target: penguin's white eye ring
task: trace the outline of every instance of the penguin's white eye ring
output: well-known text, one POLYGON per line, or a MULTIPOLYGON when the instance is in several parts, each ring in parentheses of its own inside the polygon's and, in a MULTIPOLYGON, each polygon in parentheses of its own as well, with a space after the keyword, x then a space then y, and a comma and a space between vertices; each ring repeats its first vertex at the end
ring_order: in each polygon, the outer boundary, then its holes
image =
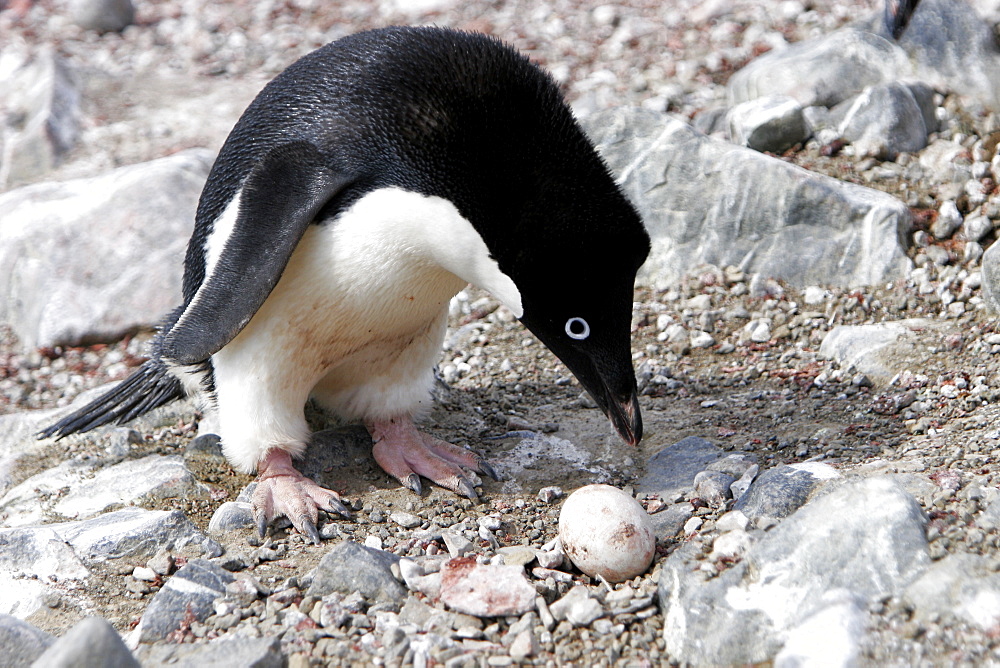
POLYGON ((589 325, 585 319, 578 317, 572 317, 565 323, 565 333, 571 338, 577 340, 584 340, 588 338, 590 333, 590 329, 589 325))

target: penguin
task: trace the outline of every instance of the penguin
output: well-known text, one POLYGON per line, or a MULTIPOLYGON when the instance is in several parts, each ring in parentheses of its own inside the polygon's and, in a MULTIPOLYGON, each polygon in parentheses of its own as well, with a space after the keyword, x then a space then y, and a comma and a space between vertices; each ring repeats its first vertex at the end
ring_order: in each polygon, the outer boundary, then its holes
POLYGON ((252 509, 261 537, 273 519, 282 515, 315 544, 319 510, 352 516, 338 495, 303 476, 294 466, 311 436, 303 411, 308 398, 342 418, 362 422, 372 436, 374 458, 387 473, 418 494, 422 477, 464 496, 477 498, 468 470, 498 477, 482 456, 417 430, 413 417, 426 409, 445 334, 449 300, 469 283, 488 291, 570 369, 624 441, 635 446, 643 432, 630 347, 634 279, 651 246, 643 223, 576 122, 552 78, 523 55, 494 37, 433 27, 389 27, 343 37, 299 59, 266 85, 235 125, 213 165, 199 201, 194 229, 184 260, 183 303, 163 320, 143 366, 111 391, 39 433, 41 437, 57 437, 131 419, 184 395, 200 396, 217 415, 223 450, 233 468, 258 475, 252 509))
POLYGON ((919 0, 886 0, 884 5, 883 20, 884 25, 888 33, 894 41, 899 41, 909 24, 911 18, 917 7, 919 0))

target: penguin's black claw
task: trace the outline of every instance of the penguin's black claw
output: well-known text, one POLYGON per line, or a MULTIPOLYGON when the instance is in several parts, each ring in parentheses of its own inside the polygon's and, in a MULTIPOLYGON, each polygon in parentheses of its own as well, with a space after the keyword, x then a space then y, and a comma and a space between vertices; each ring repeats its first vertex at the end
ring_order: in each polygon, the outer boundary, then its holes
POLYGON ((335 513, 347 519, 354 519, 354 513, 344 504, 338 499, 331 497, 328 502, 327 511, 335 513))
POLYGON ((484 459, 480 458, 477 463, 478 471, 488 476, 494 480, 499 482, 500 477, 492 466, 484 459))
POLYGON ((456 492, 473 500, 478 500, 479 496, 471 482, 465 478, 459 477, 455 487, 456 492))
POLYGON ((321 541, 320 536, 315 523, 309 516, 300 516, 297 527, 314 545, 319 545, 321 541))
POLYGON ((418 495, 422 495, 422 485, 420 481, 420 477, 415 473, 407 476, 401 480, 402 484, 418 495))
POLYGON ((257 512, 255 517, 256 527, 258 535, 261 539, 264 539, 266 535, 269 523, 265 513, 263 512, 257 512))

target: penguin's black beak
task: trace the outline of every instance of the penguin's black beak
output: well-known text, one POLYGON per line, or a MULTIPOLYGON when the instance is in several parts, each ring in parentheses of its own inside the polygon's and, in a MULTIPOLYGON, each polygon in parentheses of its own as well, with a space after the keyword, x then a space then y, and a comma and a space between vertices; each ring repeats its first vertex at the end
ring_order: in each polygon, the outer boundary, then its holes
POLYGON ((590 355, 572 347, 557 344, 548 346, 570 370, 608 418, 619 436, 630 445, 637 445, 642 438, 643 428, 635 377, 627 347, 623 349, 625 353, 618 355, 590 355))
POLYGON ((612 425, 623 440, 630 445, 634 446, 638 444, 642 437, 643 428, 637 393, 634 389, 626 397, 613 397, 609 391, 602 401, 594 391, 587 389, 598 405, 608 417, 612 425))

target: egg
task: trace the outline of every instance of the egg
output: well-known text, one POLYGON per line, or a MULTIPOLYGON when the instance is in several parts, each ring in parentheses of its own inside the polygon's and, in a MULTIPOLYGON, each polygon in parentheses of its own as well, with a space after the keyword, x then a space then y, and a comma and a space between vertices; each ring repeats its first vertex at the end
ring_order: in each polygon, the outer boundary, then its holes
POLYGON ((655 536, 649 516, 636 500, 621 490, 603 483, 582 487, 571 494, 564 503, 559 516, 559 536, 565 554, 581 572, 591 576, 601 576, 613 583, 624 581, 645 573, 652 561, 655 553, 655 536))

